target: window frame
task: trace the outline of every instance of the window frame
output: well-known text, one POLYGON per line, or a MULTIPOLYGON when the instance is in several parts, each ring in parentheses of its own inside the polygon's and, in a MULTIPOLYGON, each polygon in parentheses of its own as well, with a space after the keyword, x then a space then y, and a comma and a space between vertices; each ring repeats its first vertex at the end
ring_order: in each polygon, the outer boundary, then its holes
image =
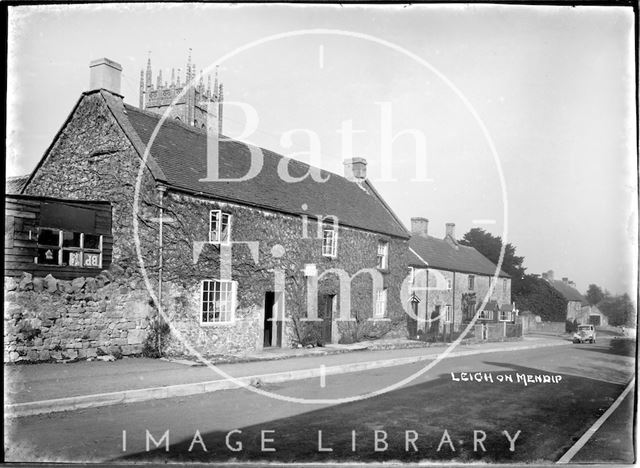
POLYGON ((468 290, 470 291, 474 291, 475 289, 475 275, 468 275, 468 290))
POLYGON ((381 319, 386 317, 387 313, 388 288, 381 288, 376 291, 376 307, 373 315, 375 319, 381 319))
POLYGON ((79 231, 74 231, 66 229, 53 227, 40 226, 37 228, 36 241, 36 255, 34 258, 34 264, 63 268, 74 268, 101 269, 103 264, 103 249, 104 235, 79 231), (57 263, 38 263, 38 252, 43 249, 55 249, 57 256, 57 263), (38 240, 41 230, 57 231, 58 245, 48 244, 40 244, 38 240), (64 252, 78 252, 80 256, 80 265, 63 264, 64 252), (64 233, 80 234, 80 239, 79 246, 64 246, 64 233), (91 248, 85 247, 85 235, 98 236, 98 248, 91 248), (85 254, 97 254, 98 258, 98 265, 85 265, 85 254))
POLYGON ((504 311, 500 310, 499 312, 498 321, 503 322, 508 322, 512 321, 511 317, 512 313, 511 311, 504 311), (505 317, 507 318, 502 318, 505 317))
POLYGON ((503 278, 503 294, 506 294, 507 290, 507 279, 505 278, 503 278))
MULTIPOLYGON (((207 327, 235 324, 235 319, 237 303, 237 281, 231 280, 209 279, 201 280, 199 302, 200 302, 199 313, 199 322, 200 326, 207 327), (215 314, 215 311, 208 310, 204 311, 205 301, 204 295, 205 293, 205 284, 209 283, 230 284, 231 288, 228 292, 230 295, 230 300, 229 309, 227 316, 228 320, 210 321, 205 321, 204 316, 205 312, 208 314, 215 314)), ((206 292, 215 294, 215 290, 210 290, 206 292)), ((211 302, 215 303, 215 301, 207 301, 205 302, 211 302)))
POLYGON ((338 231, 333 227, 323 227, 322 246, 322 256, 330 258, 337 258, 338 231), (331 234, 330 239, 330 244, 327 244, 327 235, 329 232, 331 234), (329 249, 325 249, 328 245, 329 249))
POLYGON ((216 210, 210 210, 209 219, 209 244, 230 244, 231 242, 233 218, 233 214, 218 209, 216 210), (222 227, 226 218, 227 232, 226 240, 222 240, 222 227), (212 229, 215 220, 216 229, 212 231, 212 229))
POLYGON ((377 269, 382 270, 388 270, 389 266, 389 242, 385 240, 379 240, 377 248, 377 269))
POLYGON ((447 323, 453 323, 453 310, 451 305, 450 304, 446 304, 445 307, 445 313, 444 322, 447 323))
POLYGON ((481 320, 493 320, 493 316, 494 312, 493 310, 486 310, 486 309, 482 311, 478 317, 481 320))

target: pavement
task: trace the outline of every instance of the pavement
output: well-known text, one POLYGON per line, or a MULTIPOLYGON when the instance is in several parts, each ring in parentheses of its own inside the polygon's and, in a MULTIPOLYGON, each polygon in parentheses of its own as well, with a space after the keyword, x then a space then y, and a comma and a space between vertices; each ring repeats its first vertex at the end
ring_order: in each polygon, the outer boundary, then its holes
POLYGON ((324 375, 340 374, 433 360, 439 357, 450 358, 478 354, 504 352, 567 345, 571 343, 566 337, 536 335, 524 337, 522 341, 496 342, 462 345, 450 350, 446 347, 430 347, 370 350, 359 347, 319 355, 311 353, 296 355, 281 354, 284 358, 220 364, 216 366, 192 366, 182 363, 156 359, 136 358, 123 359, 114 362, 86 361, 64 364, 53 363, 5 366, 5 417, 17 417, 134 402, 206 393, 223 390, 318 377, 324 375))

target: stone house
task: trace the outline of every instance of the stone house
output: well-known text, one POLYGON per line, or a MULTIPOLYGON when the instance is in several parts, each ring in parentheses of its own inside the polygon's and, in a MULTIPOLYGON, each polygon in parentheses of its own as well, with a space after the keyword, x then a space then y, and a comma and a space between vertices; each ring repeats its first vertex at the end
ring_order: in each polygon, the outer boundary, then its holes
POLYGON ((604 326, 608 325, 607 317, 595 306, 590 306, 585 297, 577 290, 574 282, 565 277, 560 280, 554 279, 554 274, 553 269, 542 273, 542 278, 548 282, 561 296, 564 300, 566 304, 566 320, 572 322, 576 321, 579 324, 591 324, 604 326))
POLYGON ((487 302, 478 317, 478 323, 512 323, 515 318, 515 312, 511 303, 511 280, 508 274, 499 269, 497 282, 493 279, 498 267, 472 247, 461 245, 455 238, 455 223, 446 223, 446 236, 442 239, 428 235, 428 220, 424 218, 412 218, 409 261, 410 274, 409 287, 413 314, 417 319, 408 324, 413 333, 422 332, 448 335, 462 330, 462 325, 471 321, 486 298, 487 302))
MULTIPOLYGON (((261 148, 220 136, 217 140, 219 180, 209 182, 208 131, 124 103, 119 89, 121 66, 105 58, 91 63, 91 89, 83 94, 22 189, 23 194, 75 200, 103 200, 112 204, 112 260, 127 282, 149 295, 149 323, 161 312, 172 327, 167 353, 194 351, 207 355, 240 354, 272 346, 285 347, 297 342, 344 342, 387 335, 406 335, 406 318, 401 300, 401 287, 406 275, 409 234, 366 177, 366 160, 357 157, 346 161, 344 176, 327 172, 261 148), (254 158, 261 161, 257 172, 254 158)), ((137 323, 136 329, 150 330, 148 325, 137 323)))

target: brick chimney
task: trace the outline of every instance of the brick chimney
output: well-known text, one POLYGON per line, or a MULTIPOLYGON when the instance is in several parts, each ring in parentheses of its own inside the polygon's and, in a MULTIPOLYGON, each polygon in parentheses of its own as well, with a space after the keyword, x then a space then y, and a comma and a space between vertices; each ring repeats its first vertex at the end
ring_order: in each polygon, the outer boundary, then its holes
POLYGON ((104 89, 120 96, 121 96, 121 78, 122 66, 115 62, 106 58, 101 58, 90 62, 90 90, 104 89))
POLYGON ((569 284, 569 282, 568 277, 564 277, 563 276, 562 281, 564 284, 569 284))
POLYGON ((455 224, 453 223, 446 223, 446 233, 445 237, 450 237, 455 240, 455 224))
POLYGON ((428 226, 429 220, 425 218, 421 217, 411 217, 411 234, 423 237, 428 237, 428 226))
POLYGON ((366 179, 366 170, 367 162, 365 158, 356 157, 344 160, 344 175, 346 179, 352 180, 361 181, 366 179))

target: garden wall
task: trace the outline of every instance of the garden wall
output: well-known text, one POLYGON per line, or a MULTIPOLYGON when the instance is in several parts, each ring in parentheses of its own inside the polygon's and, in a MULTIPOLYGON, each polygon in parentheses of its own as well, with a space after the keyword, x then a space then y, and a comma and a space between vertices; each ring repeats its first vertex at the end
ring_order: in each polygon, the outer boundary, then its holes
POLYGON ((42 278, 25 273, 19 278, 5 277, 4 284, 5 297, 4 322, 4 362, 43 361, 56 361, 86 358, 107 354, 117 355, 136 355, 142 352, 153 310, 149 302, 149 296, 142 279, 113 264, 111 269, 103 271, 95 278, 76 277, 73 281, 58 280, 52 274, 42 278))

